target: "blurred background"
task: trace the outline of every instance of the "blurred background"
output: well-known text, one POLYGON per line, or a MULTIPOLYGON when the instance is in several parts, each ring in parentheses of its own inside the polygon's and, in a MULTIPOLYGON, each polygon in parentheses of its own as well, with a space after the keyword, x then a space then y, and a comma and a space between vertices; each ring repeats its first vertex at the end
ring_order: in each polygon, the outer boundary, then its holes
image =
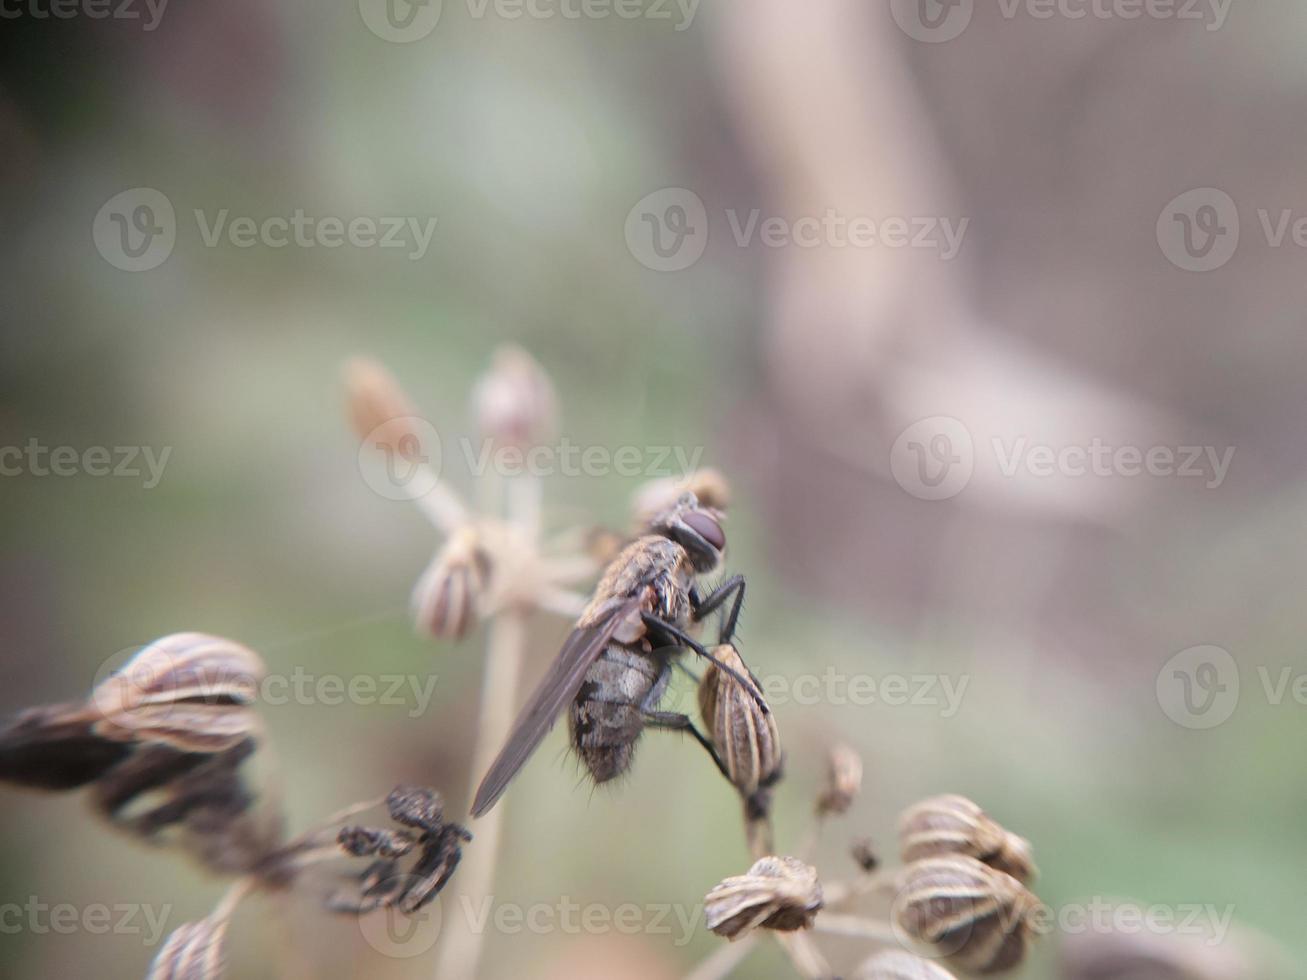
MULTIPOLYGON (((465 813, 484 638, 441 644, 414 633, 407 593, 440 541, 416 508, 370 489, 344 411, 341 364, 362 353, 387 364, 442 435, 446 479, 470 495, 475 481, 456 440, 471 431, 467 395, 498 344, 520 343, 550 372, 559 396, 562 436, 578 446, 698 449, 733 482, 729 567, 750 577, 740 648, 756 673, 783 678, 932 678, 965 685, 960 701, 830 695, 776 705, 789 763, 776 805, 781 852, 803 836, 833 740, 856 745, 867 768, 862 797, 825 835, 816 861, 825 878, 848 875, 847 840, 866 833, 891 857, 897 812, 931 792, 964 792, 1036 847, 1039 895, 1054 908, 1095 898, 1230 909, 1246 944, 1292 965, 1307 951, 1299 920, 1307 776, 1300 761, 1307 667, 1307 483, 1304 479, 1307 255, 1303 247, 1307 10, 1294 3, 1164 5, 760 0, 581 7, 567 2, 254 2, 68 8, 67 18, 37 0, 6 8, 0 65, 5 287, 0 435, 4 456, 0 711, 84 695, 114 653, 176 630, 203 630, 248 642, 277 673, 434 675, 430 706, 293 703, 265 709, 291 830, 405 779, 440 787, 453 814, 465 813), (33 463, 29 445, 168 450, 160 473, 97 477, 81 462, 61 476, 33 463), (351 221, 395 217, 394 248, 351 221), (313 223, 300 242, 286 229, 298 211, 313 223)), ((580 779, 560 725, 508 794, 497 902, 695 903, 714 882, 749 866, 734 796, 688 741, 649 735, 627 780, 593 792, 580 779)), ((223 885, 93 823, 76 799, 1 791, 0 891, 10 902, 167 906, 169 929, 208 913, 223 885)), ((285 907, 252 899, 233 924, 232 977, 432 977, 435 955, 389 956, 307 894, 285 907)), ((484 976, 679 977, 722 943, 700 927, 690 935, 498 931, 486 939, 484 976)), ((13 977, 142 976, 155 950, 143 936, 10 927, 0 933, 0 973, 13 977)), ((649 457, 649 471, 546 478, 548 524, 626 525, 633 491, 674 464, 649 457)), ((544 614, 532 620, 528 684, 556 652, 569 623, 544 614)), ((1056 934, 1040 941, 1024 976, 1062 977, 1056 934)), ((740 968, 747 977, 794 975, 769 944, 740 968)), ((826 945, 841 971, 867 951, 851 941, 826 945)))

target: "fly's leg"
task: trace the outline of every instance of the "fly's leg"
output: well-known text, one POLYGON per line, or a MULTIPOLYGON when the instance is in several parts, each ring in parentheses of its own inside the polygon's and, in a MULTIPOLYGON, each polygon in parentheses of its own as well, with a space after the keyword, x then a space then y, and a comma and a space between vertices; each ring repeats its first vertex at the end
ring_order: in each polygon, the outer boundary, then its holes
POLYGON ((715 665, 721 670, 733 678, 754 700, 763 714, 771 714, 770 709, 756 687, 754 682, 743 677, 734 669, 721 661, 701 644, 675 625, 668 623, 649 613, 642 613, 642 620, 648 628, 660 631, 669 638, 686 647, 715 665))
POLYGON ((730 780, 725 765, 710 740, 700 732, 688 716, 674 712, 647 710, 643 714, 647 727, 653 728, 688 732, 706 751, 724 777, 730 780))
POLYGON ((724 618, 718 643, 729 643, 735 632, 742 606, 745 590, 745 581, 742 575, 736 574, 705 597, 700 597, 693 586, 690 591, 690 599, 693 612, 693 619, 697 622, 702 620, 724 604, 734 593, 734 599, 728 613, 724 618))

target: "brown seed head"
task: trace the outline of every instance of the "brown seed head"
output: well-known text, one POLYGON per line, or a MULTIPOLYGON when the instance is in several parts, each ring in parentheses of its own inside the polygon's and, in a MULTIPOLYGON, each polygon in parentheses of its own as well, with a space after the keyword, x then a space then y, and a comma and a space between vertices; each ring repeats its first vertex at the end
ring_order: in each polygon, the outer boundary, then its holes
POLYGON ((416 426, 418 415, 399 383, 385 367, 372 359, 356 358, 347 363, 345 370, 348 409, 352 426, 357 437, 388 453, 398 454, 406 458, 417 459, 422 453, 420 435, 416 426))
POLYGON ((819 815, 842 814, 849 809, 861 788, 863 769, 861 757, 855 749, 845 743, 837 743, 831 747, 828 758, 827 784, 818 800, 816 808, 819 815))
POLYGON ((416 624, 422 630, 440 639, 458 639, 465 635, 478 620, 480 599, 484 596, 490 569, 488 555, 481 545, 478 533, 472 526, 466 526, 453 534, 419 579, 413 591, 412 602, 416 624))
POLYGON ((1033 880, 1036 870, 1029 842, 1005 829, 986 815, 977 804, 959 795, 942 795, 923 800, 904 812, 900 819, 900 847, 902 860, 907 863, 924 858, 952 854, 967 855, 1008 874, 1025 884, 1033 880))
POLYGON ((698 694, 702 717, 732 783, 745 798, 775 783, 782 772, 782 750, 774 713, 763 713, 755 696, 761 698, 761 690, 753 681, 746 665, 733 645, 725 644, 712 648, 713 655, 750 682, 752 694, 744 689, 741 684, 714 664, 709 666, 700 683, 698 694))
POLYGON ((660 514, 673 506, 686 491, 692 492, 702 506, 724 512, 729 505, 731 497, 730 486, 724 475, 718 469, 707 467, 679 477, 663 477, 648 481, 637 488, 632 498, 632 513, 633 525, 637 533, 642 533, 652 520, 660 514))
POLYGON ((556 424, 556 399, 552 383, 538 362, 522 348, 506 344, 495 351, 489 370, 481 376, 473 391, 472 400, 477 426, 482 435, 503 446, 513 446, 523 449, 544 443, 553 436, 556 424))
POLYGON ((823 902, 821 889, 815 869, 796 858, 769 856, 757 861, 746 874, 725 879, 705 896, 705 922, 713 932, 734 941, 759 927, 781 931, 793 931, 810 927, 823 902))
POLYGON ((970 972, 985 974, 1011 969, 1024 960, 1034 936, 1033 914, 1039 909, 1039 901, 1014 878, 966 856, 954 855, 918 860, 904 868, 900 876, 900 889, 892 910, 894 925, 910 938, 930 946, 956 966, 970 972))
POLYGON ((261 658, 249 648, 228 639, 197 633, 182 633, 166 636, 144 647, 123 666, 95 688, 87 705, 101 716, 94 726, 95 734, 117 741, 152 741, 165 743, 190 752, 217 752, 228 749, 258 731, 258 719, 251 707, 266 672, 261 658))
POLYGON ((854 980, 955 980, 952 974, 936 963, 903 951, 886 951, 877 954, 864 962, 855 971, 854 980))

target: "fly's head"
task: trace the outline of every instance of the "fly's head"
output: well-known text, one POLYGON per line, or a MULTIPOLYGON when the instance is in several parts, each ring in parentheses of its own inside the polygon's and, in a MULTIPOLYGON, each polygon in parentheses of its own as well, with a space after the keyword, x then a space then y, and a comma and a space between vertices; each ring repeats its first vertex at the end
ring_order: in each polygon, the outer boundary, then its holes
POLYGON ((693 493, 686 492, 673 505, 656 515, 650 522, 650 531, 667 537, 684 548, 697 572, 703 573, 713 571, 723 561, 726 545, 725 535, 721 523, 722 515, 720 511, 702 505, 693 493))

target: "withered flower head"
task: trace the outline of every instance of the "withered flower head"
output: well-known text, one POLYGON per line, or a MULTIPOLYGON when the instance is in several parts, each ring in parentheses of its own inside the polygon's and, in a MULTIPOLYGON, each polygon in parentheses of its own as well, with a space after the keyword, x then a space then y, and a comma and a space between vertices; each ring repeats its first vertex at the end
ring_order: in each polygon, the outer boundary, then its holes
POLYGON ((860 790, 863 773, 862 760, 857 751, 847 744, 837 743, 831 747, 828 758, 827 783, 817 802, 816 808, 819 815, 842 814, 847 812, 860 790))
POLYGON ((225 918, 210 917, 180 926, 169 937, 151 964, 146 980, 216 980, 221 977, 225 966, 225 938, 227 923, 225 918))
POLYGON ((348 409, 352 426, 357 437, 388 453, 408 459, 419 459, 422 454, 421 438, 416 423, 419 417, 399 383, 387 369, 378 362, 364 358, 356 358, 347 363, 345 370, 348 409))
POLYGON ((714 887, 705 897, 705 921, 711 931, 734 941, 759 927, 781 931, 792 931, 809 928, 823 904, 822 892, 815 869, 796 858, 769 856, 756 861, 746 874, 727 878, 714 887))
POLYGON ((774 713, 764 713, 757 702, 763 695, 734 646, 724 644, 713 648, 714 657, 750 681, 752 692, 746 691, 732 676, 713 664, 708 667, 699 685, 698 696, 702 717, 731 782, 746 799, 761 789, 771 786, 781 776, 782 750, 774 713))
POLYGON ((454 533, 417 582, 412 597, 415 620, 419 628, 440 639, 460 639, 477 623, 479 606, 485 591, 490 570, 488 553, 482 548, 477 530, 472 526, 464 526, 454 533))
POLYGON ((92 691, 90 703, 101 717, 93 726, 94 733, 112 740, 161 742, 189 752, 219 752, 238 744, 258 730, 258 720, 251 708, 266 670, 258 655, 243 645, 224 638, 198 633, 180 633, 166 636, 146 646, 92 691))
POLYGON ((933 962, 903 951, 886 951, 874 955, 859 966, 854 975, 854 980, 955 980, 952 974, 942 967, 933 962))
POLYGON ((523 349, 514 345, 505 345, 495 350, 490 368, 477 382, 472 395, 473 408, 478 428, 482 435, 501 445, 525 449, 545 442, 552 437, 556 423, 556 400, 552 383, 538 362, 523 349))
POLYGON ((674 506, 681 495, 688 491, 694 494, 702 506, 724 512, 730 504, 731 495, 729 483, 721 472, 714 468, 704 468, 679 477, 661 477, 642 484, 634 493, 631 506, 633 525, 638 534, 648 526, 657 515, 674 506))
POLYGON ((1035 934, 1031 916, 1039 907, 1039 901, 1016 879, 967 856, 956 855, 918 860, 904 868, 900 877, 901 887, 892 909, 894 924, 911 939, 927 944, 964 971, 986 974, 1011 969, 1024 960, 1035 934))
POLYGON ((899 823, 901 856, 905 863, 928 857, 955 854, 970 856, 1027 884, 1035 878, 1036 870, 1029 842, 1005 829, 985 814, 978 805, 963 796, 941 795, 921 801, 904 812, 899 823))
POLYGON ((332 895, 327 904, 333 911, 362 913, 385 907, 395 907, 406 914, 412 914, 434 899, 453 874, 461 858, 461 844, 472 840, 472 835, 461 825, 443 820, 443 802, 437 792, 421 787, 397 786, 386 800, 390 818, 408 830, 346 826, 339 831, 338 841, 343 851, 353 856, 379 855, 358 877, 356 892, 332 895), (416 857, 410 866, 401 869, 398 859, 416 851, 416 857))

